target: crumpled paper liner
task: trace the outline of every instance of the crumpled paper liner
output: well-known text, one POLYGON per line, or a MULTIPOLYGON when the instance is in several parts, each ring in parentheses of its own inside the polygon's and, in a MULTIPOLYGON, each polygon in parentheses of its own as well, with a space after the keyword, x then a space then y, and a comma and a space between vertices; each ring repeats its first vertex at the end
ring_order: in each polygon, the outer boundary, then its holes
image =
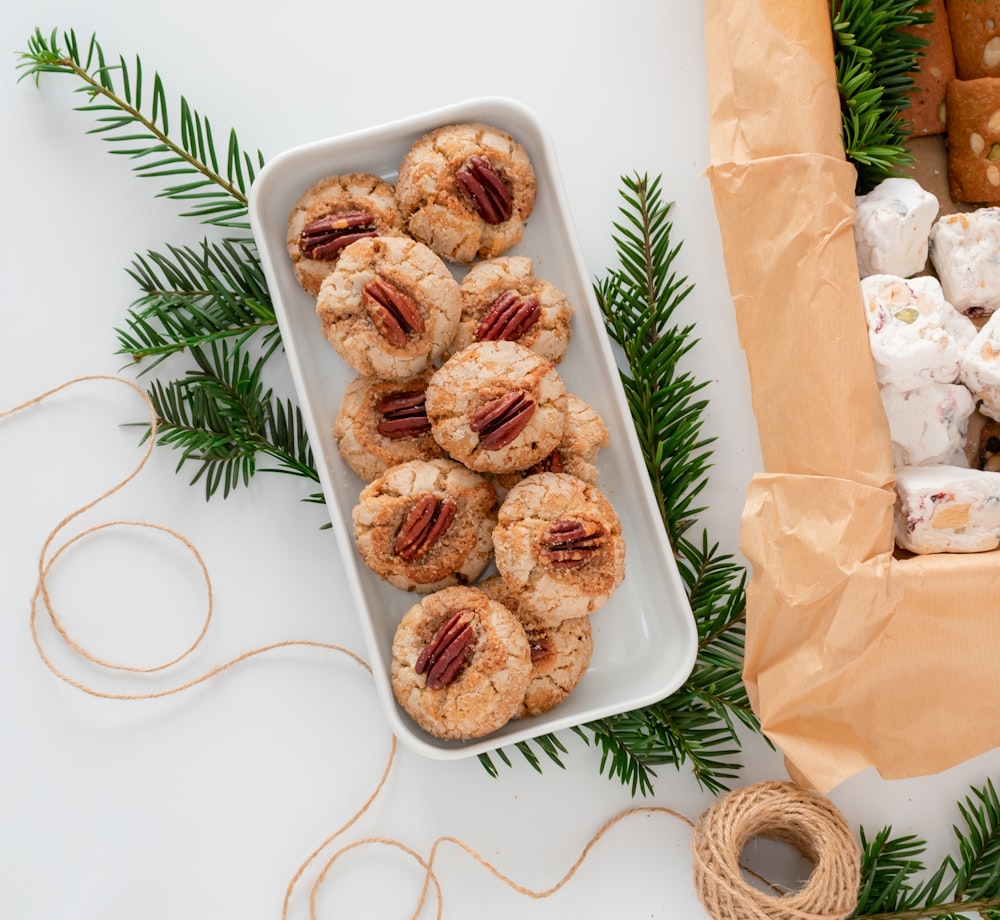
POLYGON ((891 445, 868 344, 853 237, 855 171, 843 155, 828 0, 706 0, 706 38, 711 128, 710 178, 742 347, 745 351, 765 470, 751 481, 742 520, 741 547, 752 567, 747 593, 747 640, 744 680, 764 731, 782 752, 794 778, 823 792, 869 766, 888 779, 932 774, 1000 745, 995 664, 1000 643, 1000 553, 898 557, 894 553, 891 445))

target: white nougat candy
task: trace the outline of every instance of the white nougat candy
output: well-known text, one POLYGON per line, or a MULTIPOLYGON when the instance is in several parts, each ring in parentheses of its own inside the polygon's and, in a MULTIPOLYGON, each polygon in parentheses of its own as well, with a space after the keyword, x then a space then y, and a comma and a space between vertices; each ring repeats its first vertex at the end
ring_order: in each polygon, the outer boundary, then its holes
POLYGON ((871 349, 879 385, 904 390, 913 389, 935 383, 954 383, 958 378, 961 353, 975 335, 977 330, 971 320, 955 311, 945 299, 940 285, 935 278, 928 276, 906 279, 893 275, 879 274, 862 279, 861 286, 871 349))
POLYGON ((903 467, 896 470, 895 540, 900 547, 918 554, 945 552, 963 553, 990 551, 1000 545, 1000 473, 946 465, 903 467))
POLYGON ((975 408, 975 400, 967 388, 959 384, 932 384, 925 387, 908 390, 881 388, 880 392, 890 427, 894 464, 900 466, 939 464, 968 465, 964 449, 970 416, 975 408))
POLYGON ((875 274, 892 274, 904 277, 915 275, 924 269, 928 256, 928 238, 939 209, 939 202, 935 196, 921 187, 917 181, 909 178, 887 178, 866 195, 856 197, 854 233, 860 278, 875 274))
POLYGON ((995 312, 964 350, 962 354, 960 370, 960 378, 976 398, 981 400, 980 412, 993 419, 1000 421, 1000 312, 995 312))
POLYGON ((1000 304, 1000 207, 984 207, 973 211, 946 215, 937 220, 931 229, 929 240, 930 259, 939 278, 946 298, 956 310, 968 316, 980 316, 992 314, 1000 304))

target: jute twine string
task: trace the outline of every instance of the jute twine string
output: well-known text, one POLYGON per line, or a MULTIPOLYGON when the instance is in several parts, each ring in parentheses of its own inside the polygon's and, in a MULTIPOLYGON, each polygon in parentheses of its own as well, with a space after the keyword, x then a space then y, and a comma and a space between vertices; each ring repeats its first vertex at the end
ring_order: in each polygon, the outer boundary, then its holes
MULTIPOLYGON (((297 646, 326 649, 344 655, 371 674, 370 665, 349 649, 331 643, 309 640, 286 640, 251 649, 183 683, 137 694, 102 691, 68 675, 55 664, 45 650, 36 625, 39 605, 45 610, 59 635, 72 651, 95 666, 146 675, 165 670, 187 658, 200 645, 209 628, 213 611, 212 583, 205 561, 191 541, 173 529, 143 521, 117 520, 89 526, 57 545, 57 538, 70 523, 133 480, 145 466, 156 440, 157 418, 149 398, 136 384, 120 376, 98 374, 74 378, 0 413, 1 420, 40 403, 66 388, 89 381, 112 381, 129 387, 146 403, 152 428, 144 452, 133 470, 109 488, 62 519, 48 535, 39 554, 37 583, 29 606, 32 640, 46 667, 60 680, 95 697, 120 700, 154 699, 182 692, 226 671, 241 662, 272 650, 297 646), (46 582, 54 565, 68 549, 86 537, 107 528, 148 528, 176 540, 193 556, 206 585, 206 611, 199 633, 186 649, 168 661, 146 667, 110 662, 92 653, 69 634, 56 611, 46 582)), ((517 883, 459 838, 443 836, 434 841, 427 859, 400 841, 383 837, 368 837, 348 843, 324 858, 324 852, 367 813, 389 779, 397 745, 393 736, 381 776, 363 804, 342 826, 325 838, 299 866, 287 886, 280 916, 287 920, 293 893, 312 865, 320 866, 309 892, 310 920, 316 920, 318 893, 339 860, 358 848, 375 845, 397 849, 424 869, 424 883, 411 920, 418 918, 433 888, 439 919, 443 911, 442 889, 433 865, 443 844, 449 844, 464 852, 501 882, 528 898, 544 899, 558 892, 574 877, 598 842, 617 824, 633 815, 665 815, 691 826, 695 890, 712 920, 844 920, 856 906, 860 861, 859 846, 843 817, 828 800, 789 782, 763 782, 723 796, 695 822, 667 807, 645 806, 624 810, 603 824, 582 849, 577 859, 556 883, 539 891, 517 883), (803 888, 787 892, 763 891, 746 882, 739 859, 747 843, 760 836, 794 845, 815 867, 803 888)))

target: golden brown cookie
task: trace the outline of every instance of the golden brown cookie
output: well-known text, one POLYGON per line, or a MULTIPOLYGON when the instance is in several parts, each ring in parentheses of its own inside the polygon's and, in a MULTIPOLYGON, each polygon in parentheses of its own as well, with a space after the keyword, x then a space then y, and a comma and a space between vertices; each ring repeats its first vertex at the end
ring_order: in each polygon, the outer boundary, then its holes
POLYGON ((949 84, 947 94, 948 126, 947 130, 949 187, 952 199, 957 202, 980 203, 1000 201, 1000 78, 989 77, 973 80, 954 80, 949 84))
POLYGON ((529 642, 519 622, 507 608, 476 588, 452 587, 430 594, 404 614, 396 631, 392 646, 391 680, 395 699, 422 729, 439 738, 456 740, 476 738, 497 730, 512 718, 521 706, 532 672, 529 642))
POLYGON ((407 230, 444 258, 461 263, 501 255, 520 240, 525 222, 533 210, 536 196, 536 178, 526 151, 508 132, 488 125, 475 123, 440 126, 417 139, 401 161, 396 184, 396 195, 407 230))
POLYGON ((927 0, 926 4, 920 8, 920 12, 932 14, 932 20, 927 23, 920 23, 907 27, 903 31, 928 42, 919 55, 916 71, 911 75, 915 86, 910 95, 910 106, 903 113, 903 118, 911 123, 913 136, 940 134, 946 130, 946 86, 956 76, 954 55, 948 18, 943 0, 927 0))
POLYGON ((1000 0, 946 0, 947 14, 954 53, 957 77, 962 80, 971 80, 986 77, 1000 77, 1000 0))
POLYGON ((332 430, 341 454, 354 473, 367 482, 371 482, 391 467, 410 460, 442 458, 444 453, 432 435, 424 404, 425 390, 432 371, 428 370, 420 375, 400 381, 364 376, 356 377, 347 387, 332 430))
POLYGON ((395 379, 415 376, 441 358, 456 334, 462 304, 457 282, 442 260, 421 243, 405 237, 373 237, 356 241, 342 251, 336 267, 321 285, 316 307, 324 335, 345 361, 360 374, 395 379))
POLYGON ((476 586, 509 609, 517 618, 525 630, 530 648, 532 668, 531 679, 517 717, 524 717, 543 714, 562 702, 576 687, 589 666, 593 651, 592 627, 589 617, 568 618, 556 624, 547 624, 523 608, 516 592, 510 589, 499 575, 494 575, 476 586))
POLYGON ((500 489, 509 490, 526 476, 541 472, 558 472, 567 473, 595 485, 598 480, 598 471, 595 465, 599 450, 608 445, 608 430, 603 420, 593 407, 573 394, 566 393, 566 427, 561 441, 551 453, 524 471, 495 474, 494 479, 500 489))
POLYGON ((521 256, 506 256, 475 263, 460 284, 463 306, 458 332, 451 347, 455 352, 474 342, 492 340, 515 341, 555 364, 560 361, 570 341, 570 322, 573 311, 564 294, 551 283, 534 275, 531 259, 521 256))
POLYGON ((625 572, 625 547, 620 521, 609 501, 598 488, 567 474, 541 473, 526 478, 511 490, 501 505, 493 538, 497 569, 509 587, 516 592, 523 607, 549 623, 591 614, 603 606, 623 581, 625 572))
POLYGON ((392 467, 362 490, 352 515, 355 541, 362 559, 371 570, 391 584, 403 590, 428 593, 447 586, 472 583, 480 576, 490 560, 492 548, 492 530, 496 520, 496 494, 491 484, 481 476, 449 459, 415 460, 392 467))
POLYGON ((546 457, 559 443, 565 430, 566 397, 564 385, 553 365, 525 347, 513 342, 489 341, 474 344, 453 355, 432 376, 426 391, 426 409, 435 439, 449 455, 472 469, 491 472, 505 472, 526 468, 546 457))
POLYGON ((286 244, 296 278, 307 293, 315 298, 323 280, 333 269, 342 250, 357 239, 371 236, 403 235, 403 225, 392 185, 376 176, 362 173, 352 173, 326 177, 309 188, 296 203, 290 215, 286 232, 286 244))

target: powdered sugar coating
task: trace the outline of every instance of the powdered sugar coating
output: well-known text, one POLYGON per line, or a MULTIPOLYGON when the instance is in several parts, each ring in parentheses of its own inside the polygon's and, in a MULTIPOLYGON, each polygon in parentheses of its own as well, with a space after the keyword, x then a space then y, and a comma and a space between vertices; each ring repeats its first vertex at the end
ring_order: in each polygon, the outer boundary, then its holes
POLYGON ((403 615, 393 639, 391 673, 393 692, 400 705, 424 730, 439 738, 458 740, 480 737, 500 728, 514 716, 521 704, 531 676, 530 648, 524 629, 508 609, 476 588, 451 587, 427 596, 403 615), (465 609, 474 614, 475 641, 468 661, 449 685, 438 689, 428 688, 426 674, 417 674, 417 661, 438 630, 452 615, 465 609))
POLYGON ((396 196, 408 231, 444 258, 461 263, 501 255, 521 239, 525 222, 533 211, 537 189, 535 175, 526 151, 508 132, 485 124, 472 123, 440 126, 419 138, 403 157, 397 177, 396 196), (457 185, 455 174, 470 156, 484 156, 500 175, 511 195, 513 210, 510 219, 493 226, 483 220, 457 185))
POLYGON ((597 487, 566 474, 548 472, 529 476, 511 490, 501 505, 493 538, 497 568, 507 585, 516 592, 523 606, 548 624, 591 614, 606 603, 625 578, 625 546, 620 519, 609 501, 597 487), (540 557, 543 535, 550 524, 565 519, 596 523, 603 529, 604 538, 600 550, 582 566, 560 569, 545 563, 540 557))
POLYGON ((461 308, 458 283, 441 259, 423 244, 405 237, 374 237, 357 241, 344 249, 334 271, 322 282, 315 309, 322 323, 323 334, 346 362, 360 374, 396 379, 414 376, 441 359, 456 334, 461 308), (405 345, 392 345, 376 328, 365 306, 363 292, 366 286, 376 279, 382 279, 410 297, 421 311, 424 329, 407 336, 405 345))
POLYGON ((286 230, 286 245, 296 278, 305 291, 313 297, 317 296, 321 283, 333 270, 340 255, 331 259, 319 259, 303 255, 299 246, 299 238, 304 227, 315 221, 341 211, 364 211, 371 215, 375 233, 383 236, 404 234, 403 223, 397 204, 393 186, 377 176, 363 173, 352 173, 326 177, 307 189, 293 207, 286 230))
POLYGON ((548 455, 562 439, 566 423, 566 394, 564 385, 553 365, 525 347, 513 342, 477 342, 450 357, 440 369, 433 374, 426 391, 426 408, 435 438, 449 455, 474 470, 490 472, 505 472, 524 469, 548 455), (534 403, 534 411, 526 426, 509 444, 498 449, 484 449, 479 435, 470 426, 474 413, 492 400, 517 391, 525 393, 534 403))

